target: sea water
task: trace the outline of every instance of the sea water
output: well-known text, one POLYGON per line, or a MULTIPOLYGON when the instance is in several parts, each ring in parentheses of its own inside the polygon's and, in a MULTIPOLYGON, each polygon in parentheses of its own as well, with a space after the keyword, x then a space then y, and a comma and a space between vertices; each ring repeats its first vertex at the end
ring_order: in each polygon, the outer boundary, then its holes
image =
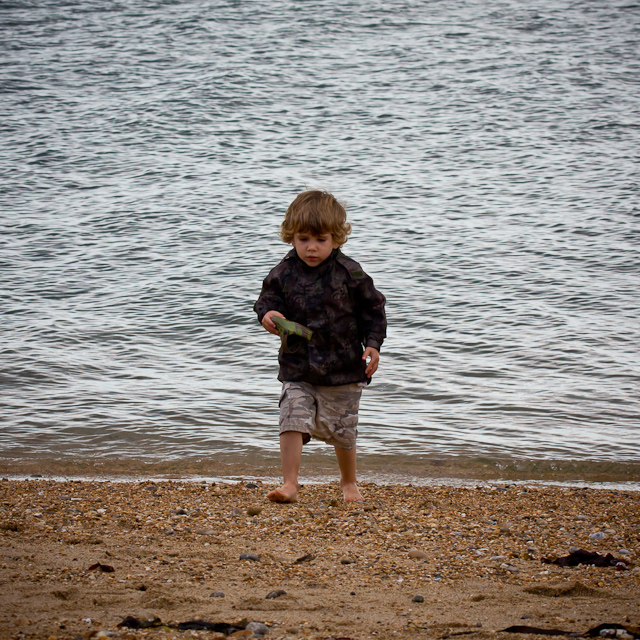
MULTIPOLYGON (((4 0, 0 2, 0 249, 2 336, 0 344, 0 459, 3 471, 109 469, 127 474, 147 468, 185 474, 278 469, 277 338, 261 329, 252 310, 264 277, 288 250, 277 234, 287 206, 303 188, 328 189, 346 204, 354 231, 343 251, 360 262, 386 297, 389 328, 378 372, 362 397, 358 444, 360 467, 369 477, 464 476, 504 473, 514 478, 585 478, 637 482, 640 478, 640 221, 638 160, 640 145, 640 5, 627 0, 351 1, 227 0, 98 2, 89 0, 4 0)), ((331 449, 317 442, 305 450, 304 473, 336 472, 331 449)))

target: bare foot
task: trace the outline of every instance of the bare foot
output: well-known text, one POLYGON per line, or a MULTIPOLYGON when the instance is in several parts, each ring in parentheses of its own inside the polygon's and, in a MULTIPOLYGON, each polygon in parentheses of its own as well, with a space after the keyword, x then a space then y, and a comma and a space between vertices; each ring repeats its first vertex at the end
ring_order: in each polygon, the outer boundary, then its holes
POLYGON ((274 490, 267 494, 267 497, 270 501, 278 503, 292 503, 297 502, 298 488, 294 486, 293 487, 286 484, 282 487, 274 490))
POLYGON ((342 485, 343 493, 343 497, 345 502, 365 502, 358 488, 356 483, 346 483, 342 485))

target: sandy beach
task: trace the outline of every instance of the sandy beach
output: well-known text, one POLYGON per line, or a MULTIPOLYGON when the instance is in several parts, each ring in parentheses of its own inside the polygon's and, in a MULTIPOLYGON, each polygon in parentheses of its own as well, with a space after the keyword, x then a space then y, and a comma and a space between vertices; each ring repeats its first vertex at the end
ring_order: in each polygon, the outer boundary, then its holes
POLYGON ((66 481, 6 480, 0 482, 0 638, 208 638, 243 637, 331 639, 445 637, 453 636, 527 638, 535 628, 600 636, 600 624, 619 626, 601 634, 633 639, 640 623, 640 492, 575 487, 496 485, 419 487, 396 485, 361 485, 365 504, 343 504, 338 483, 304 486, 296 505, 271 504, 264 496, 275 485, 247 480, 230 483, 159 481, 66 481), (625 561, 617 566, 561 566, 543 561, 564 557, 577 548, 625 561))

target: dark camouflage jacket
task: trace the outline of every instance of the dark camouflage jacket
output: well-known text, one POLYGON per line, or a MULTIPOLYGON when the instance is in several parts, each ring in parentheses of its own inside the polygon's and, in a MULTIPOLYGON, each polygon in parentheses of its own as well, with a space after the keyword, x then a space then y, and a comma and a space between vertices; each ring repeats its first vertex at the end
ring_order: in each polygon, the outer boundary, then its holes
POLYGON ((364 345, 379 350, 386 336, 385 297, 375 289, 372 279, 364 273, 360 265, 337 249, 318 267, 310 267, 300 260, 294 248, 269 274, 263 283, 262 291, 254 307, 260 322, 269 310, 279 311, 288 319, 307 326, 314 333, 310 341, 294 335, 287 338, 287 346, 280 349, 279 356, 280 370, 278 379, 284 382, 302 381, 320 386, 332 386, 369 381, 365 373, 366 364, 362 359, 364 345))

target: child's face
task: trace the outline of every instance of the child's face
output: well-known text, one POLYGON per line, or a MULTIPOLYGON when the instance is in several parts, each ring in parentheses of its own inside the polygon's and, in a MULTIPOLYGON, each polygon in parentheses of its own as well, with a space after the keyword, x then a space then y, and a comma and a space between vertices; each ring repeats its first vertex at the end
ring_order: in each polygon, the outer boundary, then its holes
POLYGON ((306 264, 311 267, 317 267, 331 255, 332 250, 338 248, 339 244, 334 241, 331 233, 325 233, 319 236, 316 236, 310 233, 300 232, 295 232, 292 244, 296 251, 299 258, 306 264))

